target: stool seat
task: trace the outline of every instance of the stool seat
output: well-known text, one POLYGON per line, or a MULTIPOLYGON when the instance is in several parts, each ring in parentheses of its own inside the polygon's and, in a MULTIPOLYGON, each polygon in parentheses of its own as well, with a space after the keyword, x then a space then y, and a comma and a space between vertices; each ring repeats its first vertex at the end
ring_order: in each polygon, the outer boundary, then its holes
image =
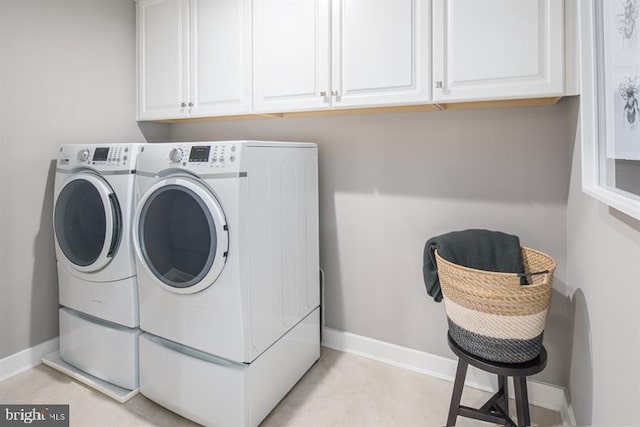
POLYGON ((448 335, 448 345, 459 358, 453 392, 446 427, 455 426, 457 416, 461 416, 511 426, 530 426, 530 421, 528 397, 526 382, 526 377, 540 372, 547 366, 547 352, 543 345, 540 354, 531 361, 516 363, 506 363, 490 361, 474 355, 463 349, 448 335), (479 409, 471 408, 460 405, 461 398, 468 365, 472 365, 481 370, 498 375, 499 390, 479 409), (518 424, 514 423, 509 416, 508 399, 508 386, 507 381, 508 377, 513 377, 514 381, 518 424))

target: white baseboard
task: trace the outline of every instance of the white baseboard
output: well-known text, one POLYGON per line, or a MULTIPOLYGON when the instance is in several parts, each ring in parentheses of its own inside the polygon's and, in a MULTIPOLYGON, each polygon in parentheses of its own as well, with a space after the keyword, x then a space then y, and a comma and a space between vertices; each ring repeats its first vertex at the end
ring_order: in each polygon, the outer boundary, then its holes
MULTIPOLYGON (((340 351, 357 355, 438 378, 453 382, 455 376, 457 361, 452 359, 354 334, 325 327, 323 331, 323 346, 340 351)), ((527 381, 530 404, 560 412, 564 426, 575 426, 575 420, 567 396, 567 390, 563 387, 532 380, 527 381)), ((496 376, 470 366, 466 378, 465 385, 485 391, 493 392, 497 391, 497 380, 496 376)), ((514 388, 510 387, 509 393, 512 398, 514 388)))
POLYGON ((8 378, 40 364, 43 356, 56 350, 59 348, 59 342, 58 337, 56 337, 47 341, 0 359, 0 382, 8 378))

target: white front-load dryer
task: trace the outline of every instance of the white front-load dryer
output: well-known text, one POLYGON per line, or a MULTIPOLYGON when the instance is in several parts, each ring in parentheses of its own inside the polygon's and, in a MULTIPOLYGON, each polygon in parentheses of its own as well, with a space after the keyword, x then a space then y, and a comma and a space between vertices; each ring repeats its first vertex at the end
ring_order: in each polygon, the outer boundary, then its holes
POLYGON ((73 376, 90 385, 107 384, 101 390, 138 390, 138 358, 139 314, 136 270, 131 239, 131 221, 134 205, 135 169, 141 143, 122 144, 102 144, 62 145, 58 156, 54 187, 54 208, 53 217, 59 288, 59 304, 60 349, 58 354, 42 360, 47 364, 73 376))
POLYGON ((257 425, 319 356, 319 298, 317 148, 315 144, 248 141, 212 142, 149 144, 144 147, 138 162, 136 188, 137 203, 133 223, 133 239, 136 256, 140 302, 140 327, 144 333, 140 338, 140 389, 147 397, 195 421, 209 425, 257 425))

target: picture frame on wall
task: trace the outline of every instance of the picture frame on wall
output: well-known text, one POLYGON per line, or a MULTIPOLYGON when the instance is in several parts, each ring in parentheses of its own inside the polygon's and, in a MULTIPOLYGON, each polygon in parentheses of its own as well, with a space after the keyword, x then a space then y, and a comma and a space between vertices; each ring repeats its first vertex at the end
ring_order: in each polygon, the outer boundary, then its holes
POLYGON ((640 0, 589 0, 580 2, 581 56, 581 123, 582 145, 582 177, 583 191, 610 206, 640 220, 640 0))
POLYGON ((608 158, 631 160, 640 160, 640 15, 640 0, 608 0, 602 2, 602 19, 603 37, 602 44, 603 64, 602 64, 606 111, 606 145, 608 158))

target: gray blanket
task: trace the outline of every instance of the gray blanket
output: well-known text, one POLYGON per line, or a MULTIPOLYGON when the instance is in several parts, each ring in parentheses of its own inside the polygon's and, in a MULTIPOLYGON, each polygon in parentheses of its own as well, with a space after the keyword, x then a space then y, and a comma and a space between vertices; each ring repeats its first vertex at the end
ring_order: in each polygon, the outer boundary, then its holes
POLYGON ((523 261, 520 246, 519 237, 501 232, 475 229, 460 231, 455 231, 431 238, 426 243, 423 255, 423 276, 427 292, 437 303, 443 299, 439 281, 434 251, 437 249, 441 257, 453 263, 475 269, 498 272, 511 273, 524 273, 523 261))

